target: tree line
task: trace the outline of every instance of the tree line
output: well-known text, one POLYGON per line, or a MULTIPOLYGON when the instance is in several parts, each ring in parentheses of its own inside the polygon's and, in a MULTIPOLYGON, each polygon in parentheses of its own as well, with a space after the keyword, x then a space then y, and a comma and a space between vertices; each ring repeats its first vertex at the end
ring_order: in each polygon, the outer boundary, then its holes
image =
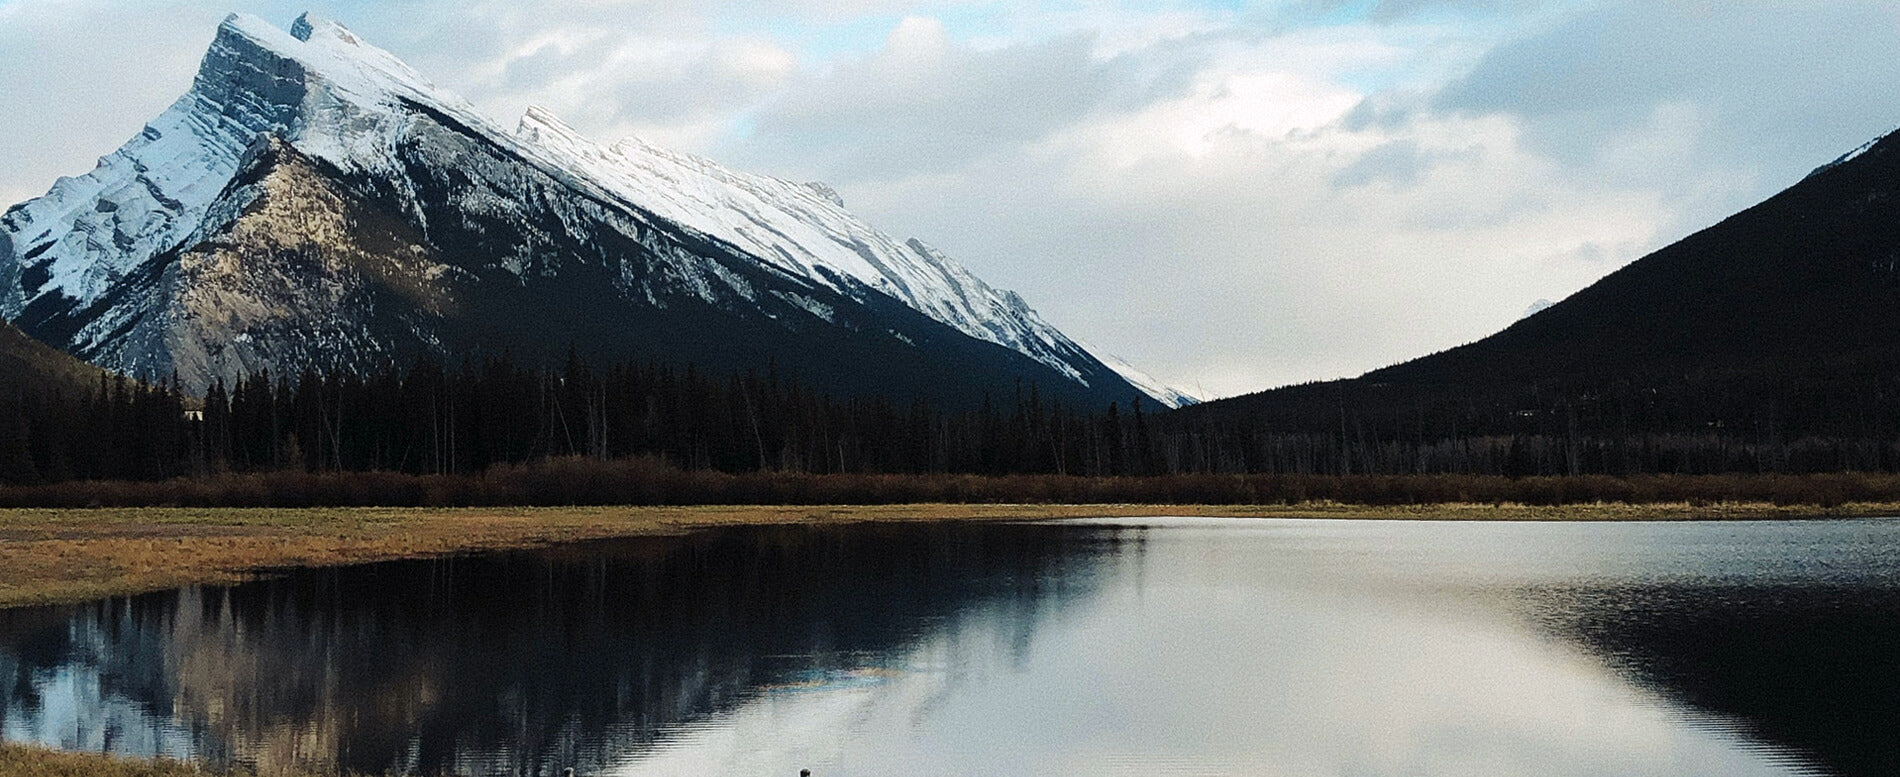
POLYGON ((658 364, 622 364, 599 370, 572 355, 559 367, 532 366, 502 357, 450 367, 427 359, 365 375, 342 371, 262 372, 212 386, 202 399, 186 395, 173 380, 148 383, 108 377, 79 395, 21 389, 11 398, 18 412, 0 413, 0 484, 161 479, 285 471, 476 475, 499 468, 567 458, 646 459, 686 472, 1119 477, 1209 474, 1331 476, 1481 475, 1507 477, 1747 473, 1900 472, 1900 371, 1861 369, 1806 376, 1709 376, 1596 383, 1422 388, 1349 381, 1283 389, 1238 411, 1222 406, 1156 414, 1139 397, 1104 408, 1065 406, 1029 383, 966 408, 942 408, 921 400, 824 396, 776 369, 718 375, 658 364))
POLYGON ((1662 474, 1900 472, 1900 362, 1865 358, 1819 364, 1730 371, 1652 372, 1597 370, 1595 374, 1538 380, 1384 382, 1368 378, 1297 386, 1163 416, 1160 457, 1167 471, 1344 475, 1423 475, 1457 473, 1512 477, 1662 474))
POLYGON ((0 421, 0 482, 27 483, 85 480, 147 480, 217 474, 293 470, 312 472, 382 471, 436 475, 481 473, 494 467, 568 457, 607 459, 650 457, 684 470, 828 473, 971 474, 1051 473, 1097 476, 1147 473, 1156 469, 1150 415, 1140 399, 1091 413, 1044 397, 1036 385, 1020 385, 1007 397, 985 397, 973 408, 948 411, 920 399, 906 402, 879 397, 835 398, 817 393, 774 368, 719 376, 657 364, 620 364, 601 371, 572 356, 558 369, 523 365, 505 356, 450 368, 430 360, 368 374, 307 369, 293 375, 261 372, 211 386, 201 401, 185 395, 173 380, 151 384, 110 377, 86 397, 22 393, 17 412, 0 421))

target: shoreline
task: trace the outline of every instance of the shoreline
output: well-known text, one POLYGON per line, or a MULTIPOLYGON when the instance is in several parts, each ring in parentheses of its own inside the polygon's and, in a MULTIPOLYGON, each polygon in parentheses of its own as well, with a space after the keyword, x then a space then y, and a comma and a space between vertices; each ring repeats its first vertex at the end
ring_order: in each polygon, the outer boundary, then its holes
POLYGON ((1582 504, 1555 506, 1460 504, 1389 506, 1310 503, 1297 505, 995 504, 931 504, 858 506, 526 507, 518 508, 162 508, 0 509, 0 609, 81 602, 187 586, 238 583, 272 569, 310 568, 532 548, 592 540, 678 534, 720 526, 958 520, 1034 520, 1068 518, 1170 516, 1362 520, 1547 521, 1782 520, 1900 516, 1900 503, 1853 503, 1831 508, 1760 503, 1688 504, 1582 504))
POLYGON ((220 772, 173 760, 132 758, 91 753, 67 752, 33 744, 0 743, 0 773, 13 777, 235 777, 245 772, 220 772))
MULTIPOLYGON (((1529 506, 1512 504, 1448 504, 1381 507, 1330 503, 1277 506, 1153 505, 977 505, 633 507, 200 509, 181 508, 0 509, 0 608, 68 604, 192 585, 237 583, 284 568, 329 566, 543 547, 612 538, 671 535, 729 526, 944 521, 1006 521, 1093 517, 1188 516, 1344 520, 1539 521, 1607 521, 1830 520, 1900 515, 1900 503, 1857 503, 1830 508, 1760 503, 1529 506)), ((61 751, 35 744, 0 742, 0 774, 28 777, 236 777, 250 772, 226 772, 171 760, 61 751)))

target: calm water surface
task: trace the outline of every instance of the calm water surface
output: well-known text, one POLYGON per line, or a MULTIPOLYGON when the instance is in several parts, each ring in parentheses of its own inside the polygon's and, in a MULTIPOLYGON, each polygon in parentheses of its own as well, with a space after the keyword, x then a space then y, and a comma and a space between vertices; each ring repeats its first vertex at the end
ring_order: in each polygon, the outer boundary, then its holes
POLYGON ((584 775, 937 775, 1890 775, 1900 747, 1900 522, 1645 524, 1480 524, 1140 518, 1028 524, 749 528, 485 557, 300 572, 230 588, 196 588, 70 607, 0 610, 0 738, 81 750, 180 757, 274 771, 290 767, 484 775, 550 775, 569 765, 584 775))

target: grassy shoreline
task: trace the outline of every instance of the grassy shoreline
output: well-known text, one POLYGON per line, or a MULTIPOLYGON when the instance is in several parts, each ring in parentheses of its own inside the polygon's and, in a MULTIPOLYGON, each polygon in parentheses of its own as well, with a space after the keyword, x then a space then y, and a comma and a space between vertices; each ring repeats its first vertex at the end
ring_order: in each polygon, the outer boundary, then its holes
POLYGON ((1900 503, 1852 503, 1829 508, 1749 503, 1627 505, 1615 503, 1550 506, 1471 504, 1384 506, 1312 503, 1296 505, 965 505, 608 507, 440 508, 176 508, 0 509, 0 607, 69 603, 196 584, 233 584, 268 568, 315 567, 536 547, 587 540, 682 533, 701 528, 735 525, 937 520, 1010 520, 1157 515, 1400 520, 1557 520, 1590 521, 1808 519, 1900 515, 1900 503))
POLYGON ((241 773, 223 773, 176 761, 124 758, 88 753, 67 753, 32 745, 0 744, 0 774, 9 777, 215 777, 235 777, 241 773))
MULTIPOLYGON (((257 777, 252 771, 222 771, 172 760, 127 758, 93 753, 70 753, 35 745, 0 743, 0 774, 9 777, 257 777)), ((360 777, 352 773, 273 773, 280 777, 360 777)))

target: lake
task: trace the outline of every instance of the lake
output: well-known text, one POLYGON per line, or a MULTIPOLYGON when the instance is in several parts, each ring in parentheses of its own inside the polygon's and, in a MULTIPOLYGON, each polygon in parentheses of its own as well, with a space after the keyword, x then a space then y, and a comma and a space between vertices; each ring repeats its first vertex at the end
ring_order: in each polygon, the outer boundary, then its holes
POLYGON ((832 777, 902 775, 1868 775, 1892 773, 1900 744, 1900 522, 1476 523, 1155 518, 1045 522, 751 527, 484 556, 289 572, 234 587, 192 588, 73 606, 0 610, 0 739, 74 749, 257 767, 500 775, 757 775, 832 777))

